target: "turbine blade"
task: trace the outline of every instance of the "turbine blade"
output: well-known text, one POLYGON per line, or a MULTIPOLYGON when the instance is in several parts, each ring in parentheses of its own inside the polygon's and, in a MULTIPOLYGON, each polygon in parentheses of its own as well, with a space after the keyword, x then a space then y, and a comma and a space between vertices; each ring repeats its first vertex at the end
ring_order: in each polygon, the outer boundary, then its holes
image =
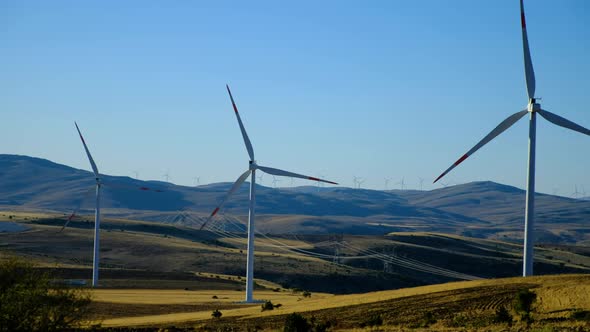
POLYGON ((523 48, 524 56, 525 76, 526 82, 527 92, 529 99, 533 99, 535 92, 535 76, 531 58, 528 40, 528 36, 526 28, 526 23, 524 9, 523 0, 520 0, 521 23, 522 29, 523 48))
POLYGON ((251 161, 255 160, 254 157, 254 153, 252 145, 248 136, 245 129, 238 111, 237 107, 235 103, 229 87, 230 86, 226 85, 227 90, 229 94, 235 114, 237 118, 240 129, 251 161))
POLYGON ((62 227, 59 232, 62 232, 67 226, 72 219, 76 216, 82 205, 86 200, 89 196, 90 193, 95 190, 95 186, 93 186, 87 190, 75 209, 73 211, 67 219, 65 223, 62 227))
POLYGON ((547 111, 543 110, 536 111, 547 120, 559 126, 579 132, 590 136, 590 130, 575 123, 562 117, 547 111))
POLYGON ((214 210, 204 223, 201 225, 200 229, 201 231, 218 212, 220 209, 234 192, 241 186, 251 173, 251 170, 249 170, 245 172, 238 178, 229 191, 221 202, 214 210))
POLYGON ((298 174, 282 170, 274 168, 267 167, 261 166, 257 166, 257 168, 269 174, 274 175, 290 177, 305 179, 315 181, 323 182, 337 185, 338 183, 309 176, 303 175, 298 174))
POLYGON ((487 135, 479 142, 465 154, 461 157, 445 171, 432 183, 435 183, 444 176, 475 152, 493 139, 506 130, 510 127, 525 115, 529 112, 527 110, 523 110, 512 115, 507 118, 503 121, 487 135))
POLYGON ((97 167, 94 161, 86 144, 84 139, 76 122, 75 121, 75 125, 81 139, 88 158, 96 178, 98 179, 99 177, 99 172, 97 167))

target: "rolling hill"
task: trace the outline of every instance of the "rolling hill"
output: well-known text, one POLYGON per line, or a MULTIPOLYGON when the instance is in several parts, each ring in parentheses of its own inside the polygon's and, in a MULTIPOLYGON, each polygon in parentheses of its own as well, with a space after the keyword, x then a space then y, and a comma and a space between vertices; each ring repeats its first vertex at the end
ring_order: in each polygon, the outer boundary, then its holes
MULTIPOLYGON (((380 235, 398 231, 423 231, 440 232, 494 239, 520 240, 522 229, 524 190, 492 182, 474 182, 428 191, 404 190, 380 191, 340 187, 322 188, 310 186, 290 188, 271 188, 259 186, 257 190, 257 210, 260 216, 259 229, 266 233, 326 234, 333 233, 380 235)), ((90 172, 27 156, 0 155, 0 208, 5 210, 70 212, 81 204, 83 213, 91 213, 92 203, 93 178, 90 172)), ((126 177, 104 175, 103 208, 107 216, 198 226, 222 198, 231 184, 218 183, 195 187, 180 186, 160 181, 142 181, 126 177)), ((590 243, 590 201, 541 194, 537 194, 537 236, 540 241, 552 243, 590 243)), ((243 222, 247 213, 248 189, 246 183, 227 204, 216 224, 228 227, 243 222)))

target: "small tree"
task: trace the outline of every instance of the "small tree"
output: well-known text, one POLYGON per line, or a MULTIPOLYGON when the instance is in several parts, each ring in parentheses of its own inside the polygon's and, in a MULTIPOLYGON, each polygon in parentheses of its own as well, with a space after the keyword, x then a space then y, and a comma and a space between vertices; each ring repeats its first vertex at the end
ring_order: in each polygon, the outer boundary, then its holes
POLYGON ((272 302, 271 301, 267 301, 261 306, 262 310, 261 311, 273 310, 274 308, 274 306, 272 302))
POLYGON ((307 298, 311 297, 311 292, 307 291, 303 291, 302 295, 307 298))
POLYGON ((283 332, 306 332, 311 331, 311 327, 309 323, 303 316, 298 313, 292 313, 286 317, 283 332))
POLYGON ((222 314, 218 309, 216 309, 212 312, 211 316, 216 319, 217 319, 221 318, 222 314))
POLYGON ((78 325, 88 312, 88 306, 91 302, 89 293, 83 289, 67 288, 52 284, 48 275, 35 268, 32 264, 21 259, 13 258, 0 262, 0 331, 54 331, 71 329, 78 325))
POLYGON ((513 302, 513 308, 515 312, 521 315, 521 319, 528 323, 533 320, 530 315, 532 308, 533 304, 536 300, 536 294, 528 289, 521 289, 517 293, 513 302))

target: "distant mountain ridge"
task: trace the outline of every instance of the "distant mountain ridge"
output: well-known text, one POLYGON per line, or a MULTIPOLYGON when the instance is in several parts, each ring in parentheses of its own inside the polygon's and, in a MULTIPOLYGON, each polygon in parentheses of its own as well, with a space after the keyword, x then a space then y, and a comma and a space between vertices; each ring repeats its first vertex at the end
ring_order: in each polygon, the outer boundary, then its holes
MULTIPOLYGON (((512 239, 522 226, 524 211, 524 190, 485 180, 428 191, 408 190, 393 190, 385 191, 337 187, 321 188, 310 186, 287 188, 272 188, 257 186, 257 210, 260 214, 260 231, 274 232, 384 234, 392 231, 423 230, 456 233, 468 232, 482 237, 507 236, 512 239)), ((104 190, 103 203, 106 212, 113 216, 183 223, 196 226, 208 215, 229 189, 232 183, 217 183, 194 187, 181 186, 159 181, 143 181, 124 176, 103 175, 104 190), (193 218, 178 218, 178 215, 191 212, 193 218)), ((14 208, 70 212, 87 197, 83 206, 91 210, 94 180, 92 173, 34 157, 0 154, 0 207, 7 210, 14 208)), ((572 242, 585 241, 582 229, 590 226, 590 201, 541 194, 537 194, 537 224, 573 228, 575 233, 546 234, 548 239, 554 237, 572 242)), ((248 187, 245 183, 224 207, 221 221, 236 220, 235 215, 242 219, 247 213, 248 187)))

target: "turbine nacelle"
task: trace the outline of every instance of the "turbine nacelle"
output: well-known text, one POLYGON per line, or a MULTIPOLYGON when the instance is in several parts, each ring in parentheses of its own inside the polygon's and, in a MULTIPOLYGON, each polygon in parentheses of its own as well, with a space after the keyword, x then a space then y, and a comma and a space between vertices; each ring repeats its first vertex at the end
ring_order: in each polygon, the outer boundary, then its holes
POLYGON ((257 162, 255 160, 251 160, 250 162, 249 160, 249 170, 252 171, 256 170, 258 167, 257 162))
POLYGON ((540 111, 541 109, 541 107, 539 103, 537 103, 535 98, 531 98, 527 107, 527 110, 532 113, 535 112, 540 111))

